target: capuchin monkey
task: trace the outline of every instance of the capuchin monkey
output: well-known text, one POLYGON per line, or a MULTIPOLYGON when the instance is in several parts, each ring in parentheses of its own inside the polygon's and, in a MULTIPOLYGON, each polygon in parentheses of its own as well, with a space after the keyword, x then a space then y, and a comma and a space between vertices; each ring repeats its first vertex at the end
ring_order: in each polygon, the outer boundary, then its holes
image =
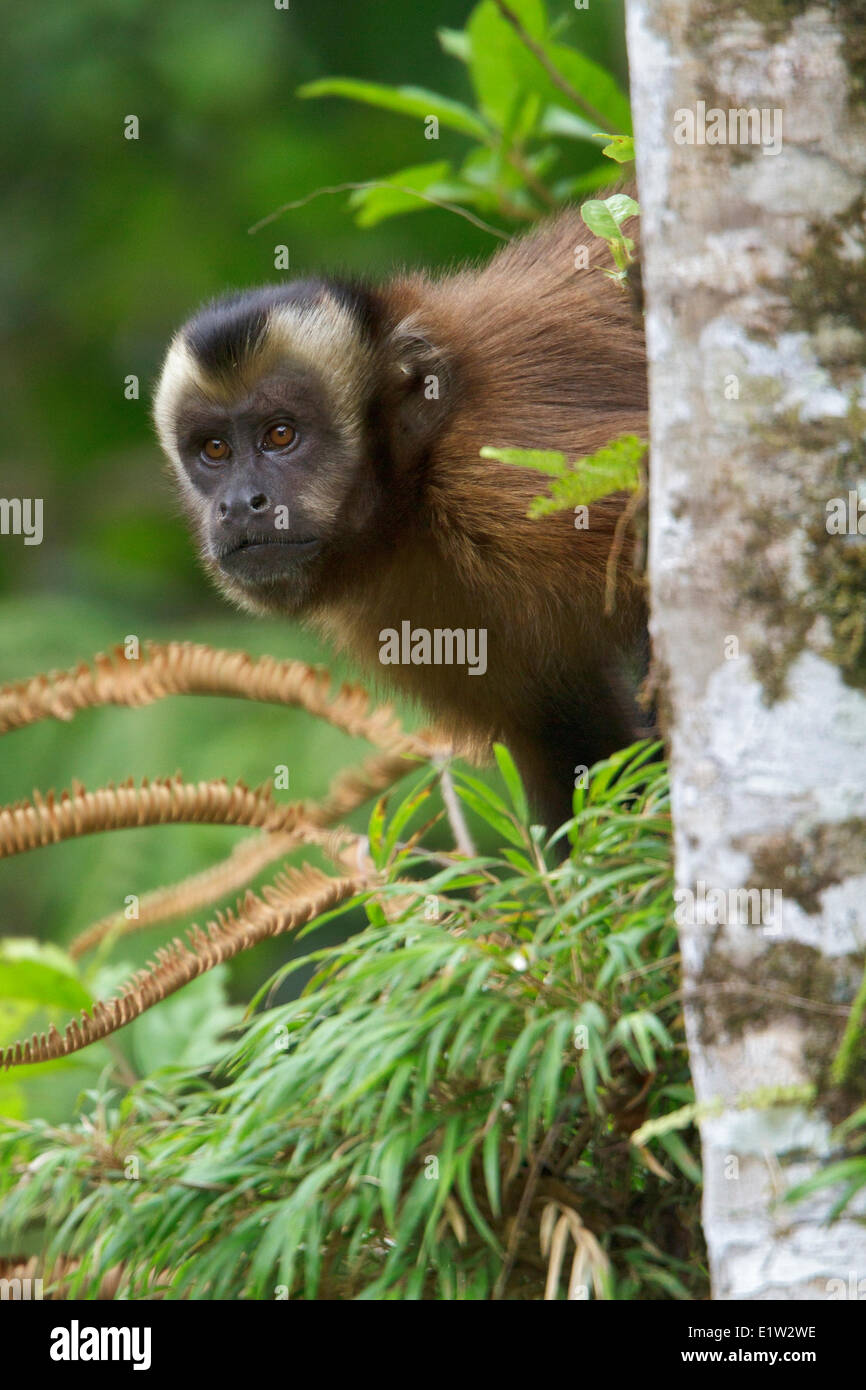
POLYGON ((551 830, 572 814, 573 787, 582 770, 645 734, 632 692, 647 656, 645 602, 626 541, 618 558, 613 612, 604 612, 607 562, 627 497, 617 493, 583 509, 528 519, 529 502, 544 488, 538 473, 480 457, 482 446, 556 450, 577 461, 624 433, 647 434, 644 336, 626 294, 603 273, 610 256, 573 209, 499 251, 485 267, 434 278, 422 273, 403 273, 381 286, 317 277, 234 293, 206 305, 181 328, 170 345, 155 398, 155 423, 207 571, 224 594, 248 612, 308 619, 367 668, 425 704, 461 750, 478 757, 497 739, 511 747, 538 814, 551 830))

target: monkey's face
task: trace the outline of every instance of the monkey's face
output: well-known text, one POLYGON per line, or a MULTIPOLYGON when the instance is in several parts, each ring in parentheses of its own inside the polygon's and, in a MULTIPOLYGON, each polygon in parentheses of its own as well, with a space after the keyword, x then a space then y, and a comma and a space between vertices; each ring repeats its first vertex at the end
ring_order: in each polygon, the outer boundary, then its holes
POLYGON ((349 310, 315 286, 290 286, 279 291, 258 291, 208 308, 183 328, 170 349, 156 396, 155 413, 159 436, 169 459, 206 568, 222 590, 244 607, 255 611, 296 610, 311 602, 359 530, 370 525, 377 492, 364 471, 362 413, 371 356, 349 310))
POLYGON ((300 607, 311 595, 327 554, 351 533, 355 519, 348 504, 359 462, 354 440, 339 425, 321 382, 312 371, 286 365, 265 375, 248 389, 241 379, 218 400, 197 389, 186 394, 175 445, 182 469, 181 490, 208 571, 228 594, 250 608, 300 607))
POLYGON ((302 282, 239 294, 209 306, 182 328, 169 351, 155 398, 155 421, 207 570, 227 595, 252 611, 295 611, 344 592, 366 557, 390 543, 400 513, 411 513, 417 463, 442 416, 441 401, 427 399, 424 387, 436 353, 408 321, 389 326, 383 303, 368 291, 327 282, 302 282))

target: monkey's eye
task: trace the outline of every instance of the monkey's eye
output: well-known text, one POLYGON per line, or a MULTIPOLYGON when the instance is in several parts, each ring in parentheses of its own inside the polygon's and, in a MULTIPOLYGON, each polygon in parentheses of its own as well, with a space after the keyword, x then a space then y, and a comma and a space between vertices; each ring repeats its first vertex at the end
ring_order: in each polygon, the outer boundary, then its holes
POLYGON ((264 435, 262 446, 265 450, 279 450, 288 448, 296 439, 296 432, 293 426, 287 422, 281 421, 270 427, 264 435))
POLYGON ((201 454, 204 460, 208 462, 220 462, 229 457, 231 451, 229 445, 225 440, 217 438, 211 438, 206 441, 202 447, 201 454))

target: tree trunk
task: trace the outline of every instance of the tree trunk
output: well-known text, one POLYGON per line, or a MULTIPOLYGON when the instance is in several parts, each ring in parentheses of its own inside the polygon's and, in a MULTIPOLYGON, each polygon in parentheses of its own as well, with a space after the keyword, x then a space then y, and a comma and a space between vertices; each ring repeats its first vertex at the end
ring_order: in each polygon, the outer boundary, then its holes
POLYGON ((815 6, 802 0, 628 0, 628 35, 643 235, 643 274, 650 362, 651 462, 649 571, 656 674, 670 754, 675 830, 676 877, 689 1043, 698 1103, 721 1102, 703 1113, 704 1223, 716 1299, 866 1297, 866 1226, 854 1220, 855 1203, 832 1227, 824 1224, 835 1193, 820 1192, 793 1206, 779 1201, 790 1186, 818 1171, 831 1152, 831 1128, 864 1098, 864 1036, 850 1027, 841 1057, 836 1055, 863 975, 866 940, 866 265, 863 252, 866 167, 866 38, 855 0, 815 6), (761 1088, 775 1091, 749 1107, 736 1103, 761 1088))

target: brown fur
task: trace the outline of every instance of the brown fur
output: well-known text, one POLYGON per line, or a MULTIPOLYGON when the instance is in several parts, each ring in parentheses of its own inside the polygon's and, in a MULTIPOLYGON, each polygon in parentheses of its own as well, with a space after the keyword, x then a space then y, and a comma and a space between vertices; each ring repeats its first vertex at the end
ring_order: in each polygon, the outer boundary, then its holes
POLYGON ((374 567, 356 578, 351 592, 317 612, 322 627, 374 670, 378 669, 379 632, 407 617, 415 627, 487 627, 488 673, 478 678, 454 666, 389 666, 388 677, 433 709, 459 742, 481 749, 495 736, 513 746, 541 809, 551 818, 568 814, 574 767, 605 755, 640 733, 638 715, 625 690, 621 657, 640 643, 645 620, 642 592, 631 571, 628 546, 620 562, 615 612, 608 618, 603 614, 605 574, 613 533, 626 499, 620 494, 591 506, 589 529, 577 530, 570 511, 531 521, 526 517, 531 499, 544 489, 540 475, 478 457, 482 445, 556 449, 572 460, 592 453, 622 433, 646 434, 646 378, 643 337, 625 293, 601 273, 611 263, 606 248, 589 234, 577 212, 569 212, 500 252, 481 273, 470 270, 437 281, 415 274, 395 281, 385 295, 394 322, 409 314, 425 337, 451 351, 456 407, 430 452, 422 513, 412 520, 399 548, 379 556, 374 567), (576 246, 590 245, 590 269, 574 269, 576 246), (551 758, 559 759, 559 776, 552 775, 551 758))

